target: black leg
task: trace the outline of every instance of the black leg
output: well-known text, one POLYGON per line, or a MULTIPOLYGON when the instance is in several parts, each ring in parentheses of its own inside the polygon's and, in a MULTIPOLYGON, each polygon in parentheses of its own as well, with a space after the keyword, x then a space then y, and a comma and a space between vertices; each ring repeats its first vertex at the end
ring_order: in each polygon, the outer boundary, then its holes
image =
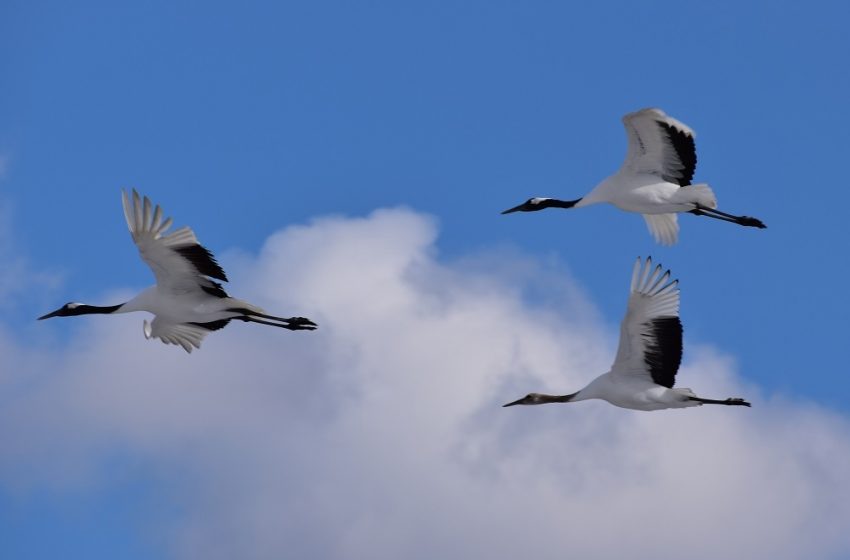
POLYGON ((737 223, 737 221, 733 219, 724 217, 717 215, 710 214, 704 209, 698 207, 688 212, 698 216, 704 216, 713 218, 728 222, 737 223))
POLYGON ((739 398, 728 398, 723 400, 707 399, 702 398, 698 397, 690 397, 690 400, 696 401, 705 404, 716 404, 721 405, 740 406, 744 406, 749 407, 752 405, 743 399, 739 398))
POLYGON ((710 209, 708 211, 724 217, 732 219, 741 225, 745 226, 761 228, 766 228, 765 224, 756 218, 751 217, 747 216, 736 216, 720 211, 716 209, 710 209))
POLYGON ((250 317, 257 317, 285 323, 294 326, 310 326, 315 327, 318 325, 307 318, 299 317, 286 318, 269 315, 245 308, 231 308, 226 310, 228 311, 241 314, 250 317))
POLYGON ((263 314, 264 313, 251 312, 250 315, 267 319, 284 322, 293 325, 313 326, 313 327, 317 326, 315 323, 308 319, 303 317, 297 317, 285 318, 263 314))
POLYGON ((713 209, 702 207, 697 205, 697 207, 689 212, 696 215, 701 215, 738 224, 743 226, 752 227, 763 229, 767 227, 763 222, 756 218, 748 216, 737 216, 713 209))
POLYGON ((308 324, 301 322, 287 323, 289 322, 275 322, 262 320, 255 317, 245 315, 247 316, 238 317, 236 318, 245 322, 250 322, 283 328, 294 331, 299 330, 316 330, 316 325, 311 322, 308 324))

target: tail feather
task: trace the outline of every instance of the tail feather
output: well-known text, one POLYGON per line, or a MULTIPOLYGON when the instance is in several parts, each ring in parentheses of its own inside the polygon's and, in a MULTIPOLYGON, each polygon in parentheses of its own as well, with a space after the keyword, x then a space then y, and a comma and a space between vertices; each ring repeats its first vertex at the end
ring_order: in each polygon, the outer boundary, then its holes
POLYGON ((708 184, 703 183, 680 188, 673 197, 676 202, 692 203, 697 204, 705 208, 713 209, 717 208, 717 200, 715 194, 708 184))

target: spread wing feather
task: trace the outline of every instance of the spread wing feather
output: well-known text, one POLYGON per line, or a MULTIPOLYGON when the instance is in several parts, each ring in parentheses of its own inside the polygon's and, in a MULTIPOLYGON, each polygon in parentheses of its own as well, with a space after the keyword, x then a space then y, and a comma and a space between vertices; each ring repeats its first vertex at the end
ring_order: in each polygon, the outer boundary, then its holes
POLYGON ((210 278, 227 281, 227 277, 211 253, 199 243, 193 231, 188 227, 182 227, 170 233, 164 233, 172 226, 172 219, 168 218, 163 221, 163 212, 159 205, 154 206, 147 197, 141 198, 134 188, 131 199, 122 190, 122 200, 124 212, 130 232, 143 260, 147 263, 153 272, 159 289, 175 294, 184 294, 201 290, 222 297, 228 297, 220 285, 210 278))
POLYGON ((627 311, 621 325, 619 347, 611 372, 626 375, 642 375, 651 378, 655 383, 669 388, 673 386, 682 357, 682 328, 679 316, 679 297, 678 280, 670 280, 670 270, 664 271, 660 265, 653 268, 651 258, 647 258, 644 264, 639 257, 634 266, 627 311))
POLYGON ((676 213, 668 213, 666 214, 644 214, 643 216, 650 232, 658 243, 668 246, 674 245, 678 239, 679 228, 676 213))
POLYGON ((228 324, 230 320, 226 319, 205 323, 173 323, 158 317, 149 324, 146 319, 143 323, 145 338, 159 338, 164 344, 174 344, 182 347, 190 354, 194 348, 200 348, 201 343, 206 335, 215 330, 219 330, 228 324))
POLYGON ((690 185, 696 168, 697 158, 694 139, 696 134, 686 125, 655 108, 648 108, 625 115, 622 120, 627 133, 628 145, 626 158, 622 167, 623 171, 638 174, 646 173, 656 175, 669 182, 683 186, 690 185))

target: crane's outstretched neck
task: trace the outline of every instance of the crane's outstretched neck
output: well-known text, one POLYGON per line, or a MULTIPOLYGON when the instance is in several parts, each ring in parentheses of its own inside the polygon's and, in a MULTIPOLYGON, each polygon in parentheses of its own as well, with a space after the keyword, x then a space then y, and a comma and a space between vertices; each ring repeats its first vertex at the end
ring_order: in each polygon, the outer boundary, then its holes
POLYGON ((544 199, 540 204, 545 208, 553 207, 556 208, 565 208, 563 209, 573 208, 577 204, 583 199, 569 200, 562 200, 551 198, 549 199, 544 199))
POLYGON ((582 199, 578 199, 569 201, 552 198, 536 197, 537 198, 532 198, 517 206, 500 213, 507 214, 519 211, 528 212, 542 210, 546 208, 563 208, 567 209, 576 206, 582 199))
POLYGON ((96 306, 72 302, 67 304, 53 312, 49 313, 38 318, 40 320, 60 316, 73 316, 89 314, 111 314, 119 311, 125 304, 121 304, 110 306, 96 306))
POLYGON ((563 403, 572 401, 578 394, 578 392, 573 394, 563 395, 551 395, 535 393, 532 393, 516 401, 503 405, 503 407, 507 407, 517 405, 535 405, 551 403, 563 403))

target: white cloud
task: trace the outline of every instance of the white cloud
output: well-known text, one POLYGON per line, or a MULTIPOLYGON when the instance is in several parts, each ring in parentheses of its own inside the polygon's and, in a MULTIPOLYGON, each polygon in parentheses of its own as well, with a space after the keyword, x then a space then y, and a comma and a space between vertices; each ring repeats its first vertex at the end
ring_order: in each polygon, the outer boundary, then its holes
POLYGON ((0 336, 5 361, 0 378, 0 482, 21 492, 46 485, 81 493, 105 474, 110 456, 127 453, 156 473, 158 491, 177 501, 184 514, 170 531, 178 558, 693 558, 822 558, 850 552, 850 439, 847 418, 810 404, 763 398, 736 376, 731 360, 710 349, 689 345, 679 383, 709 397, 750 396, 753 409, 715 407, 647 413, 620 410, 599 401, 505 410, 500 405, 533 390, 573 392, 610 365, 616 333, 607 331, 581 292, 561 270, 554 277, 533 262, 504 255, 517 265, 496 271, 487 257, 448 264, 436 257, 434 222, 409 210, 381 210, 364 219, 328 218, 272 235, 257 258, 239 256, 241 267, 232 269, 233 292, 278 313, 308 315, 321 325, 315 333, 292 333, 238 323, 208 337, 201 351, 191 354, 142 339, 140 316, 81 319, 72 344, 62 350, 21 348, 8 336, 0 336), (535 308, 522 297, 523 288, 540 281, 559 286, 557 301, 535 308))

